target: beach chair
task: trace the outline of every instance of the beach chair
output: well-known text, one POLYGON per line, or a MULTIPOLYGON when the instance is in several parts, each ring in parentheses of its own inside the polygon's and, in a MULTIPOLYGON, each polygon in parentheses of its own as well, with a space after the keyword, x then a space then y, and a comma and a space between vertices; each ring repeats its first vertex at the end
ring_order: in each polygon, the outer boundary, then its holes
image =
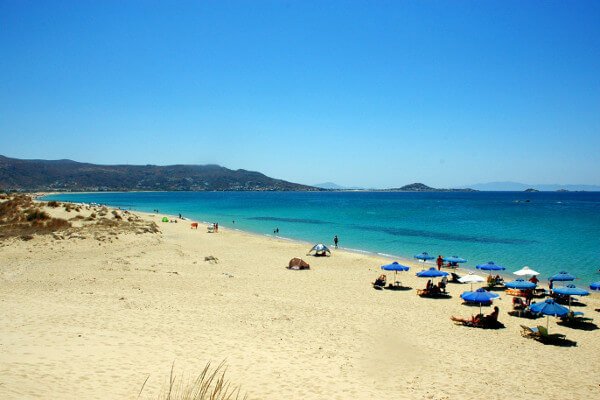
POLYGON ((555 334, 549 334, 545 326, 529 327, 521 325, 522 331, 521 333, 523 337, 531 338, 545 344, 550 344, 555 343, 566 340, 566 335, 554 333, 555 334))
POLYGON ((421 297, 434 298, 451 298, 450 294, 446 291, 434 290, 421 289, 417 289, 417 295, 421 297))
POLYGON ((529 327, 524 325, 520 325, 522 329, 521 334, 523 337, 530 338, 536 338, 540 336, 540 333, 537 327, 529 327))

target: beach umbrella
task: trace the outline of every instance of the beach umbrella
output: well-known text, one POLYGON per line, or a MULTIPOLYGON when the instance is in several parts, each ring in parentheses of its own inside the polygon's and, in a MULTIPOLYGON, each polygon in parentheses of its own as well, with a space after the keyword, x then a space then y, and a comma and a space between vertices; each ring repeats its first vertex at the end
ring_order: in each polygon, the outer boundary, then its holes
POLYGON ((561 295, 565 295, 569 297, 569 312, 571 309, 571 297, 574 296, 586 296, 590 294, 589 292, 583 289, 579 288, 572 284, 570 284, 563 287, 558 287, 560 288, 553 289, 553 292, 561 295))
POLYGON ((539 275, 540 273, 534 270, 533 270, 527 266, 524 266, 523 268, 517 271, 513 272, 514 275, 521 276, 532 276, 539 275))
POLYGON ((443 261, 451 263, 466 263, 467 261, 466 259, 458 257, 459 256, 452 256, 448 257, 444 257, 443 260, 443 261))
POLYGON ((479 303, 480 307, 480 315, 482 312, 482 303, 490 303, 494 299, 501 297, 496 293, 492 293, 482 288, 480 288, 475 291, 464 292, 460 296, 464 301, 475 303, 479 303))
POLYGON ((591 290, 600 291, 600 281, 596 282, 595 282, 591 284, 590 283, 590 288, 591 290))
POLYGON ((323 256, 326 252, 331 253, 329 249, 323 244, 319 243, 312 247, 310 251, 309 252, 315 251, 315 254, 323 254, 323 256))
POLYGON ((470 283, 471 285, 471 291, 472 289, 473 283, 485 282, 485 278, 482 277, 471 272, 469 274, 462 277, 458 279, 459 282, 464 283, 470 283))
POLYGON ((503 266, 495 264, 493 261, 490 261, 484 264, 477 265, 476 268, 482 270, 490 271, 490 275, 492 271, 498 271, 507 269, 503 266))
POLYGON ((563 306, 558 304, 552 299, 547 299, 543 302, 539 303, 532 303, 530 306, 530 310, 534 313, 542 314, 547 316, 547 329, 548 331, 549 317, 550 315, 555 316, 564 316, 569 313, 569 309, 563 306))
POLYGON ((557 274, 554 275, 549 278, 550 281, 571 281, 575 280, 575 277, 572 275, 564 271, 562 271, 557 274))
POLYGON ((448 273, 444 271, 440 271, 433 267, 426 270, 421 271, 417 273, 416 274, 417 277, 426 278, 434 278, 446 276, 448 275, 448 273))
POLYGON ((398 271, 407 271, 411 268, 410 267, 402 265, 395 261, 393 263, 381 266, 381 269, 387 271, 394 271, 395 275, 394 276, 394 281, 396 281, 396 276, 398 271))
POLYGON ((424 261, 422 262, 427 262, 425 261, 430 260, 435 259, 435 257, 430 255, 426 252, 421 253, 413 256, 416 260, 417 259, 424 261))
POLYGON ((505 287, 512 289, 527 290, 535 289, 537 285, 536 284, 532 282, 526 281, 523 279, 517 279, 517 280, 504 283, 505 287))

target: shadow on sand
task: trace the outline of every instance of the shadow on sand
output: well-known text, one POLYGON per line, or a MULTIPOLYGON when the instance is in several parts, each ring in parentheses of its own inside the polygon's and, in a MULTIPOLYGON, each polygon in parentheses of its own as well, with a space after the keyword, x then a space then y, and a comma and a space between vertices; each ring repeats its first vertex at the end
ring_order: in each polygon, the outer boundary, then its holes
POLYGON ((413 289, 412 287, 405 286, 401 286, 389 285, 385 287, 385 290, 396 291, 409 291, 413 289))
POLYGON ((545 345, 561 347, 575 347, 577 346, 577 342, 569 339, 560 339, 556 340, 544 340, 546 341, 536 340, 539 342, 544 344, 545 345))
POLYGON ((588 321, 578 321, 574 322, 568 321, 561 321, 557 322, 558 325, 578 330, 591 331, 597 330, 600 328, 595 323, 588 321))

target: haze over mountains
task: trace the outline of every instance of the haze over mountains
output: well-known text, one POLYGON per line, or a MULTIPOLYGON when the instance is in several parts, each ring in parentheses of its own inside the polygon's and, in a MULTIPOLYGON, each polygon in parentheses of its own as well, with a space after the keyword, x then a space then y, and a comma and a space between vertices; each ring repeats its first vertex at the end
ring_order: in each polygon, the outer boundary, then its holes
POLYGON ((455 189, 439 189, 430 187, 421 183, 415 183, 392 188, 374 188, 346 187, 330 182, 318 184, 312 186, 294 183, 269 177, 259 172, 240 169, 233 170, 217 165, 173 165, 167 166, 145 165, 99 165, 66 160, 25 160, 5 157, 0 155, 0 190, 52 191, 278 191, 358 190, 408 191, 413 192, 455 191, 523 191, 527 189, 546 191, 566 190, 571 191, 600 191, 600 186, 588 185, 572 185, 526 184, 514 182, 496 182, 477 184, 455 189))
POLYGON ((467 187, 482 191, 523 191, 527 189, 535 189, 539 191, 556 191, 560 190, 575 191, 600 191, 600 186, 579 184, 568 184, 564 185, 558 184, 527 184, 523 183, 506 181, 507 182, 496 182, 482 183, 470 185, 467 187))
POLYGON ((528 189, 535 189, 538 191, 600 191, 600 186, 592 185, 580 185, 570 184, 566 185, 554 184, 528 184, 506 181, 508 182, 498 182, 482 183, 459 187, 454 189, 439 189, 430 187, 421 183, 410 184, 395 188, 375 188, 353 187, 344 187, 333 182, 329 182, 314 184, 313 186, 324 189, 333 190, 378 190, 401 191, 419 191, 423 192, 430 191, 524 191, 528 189))

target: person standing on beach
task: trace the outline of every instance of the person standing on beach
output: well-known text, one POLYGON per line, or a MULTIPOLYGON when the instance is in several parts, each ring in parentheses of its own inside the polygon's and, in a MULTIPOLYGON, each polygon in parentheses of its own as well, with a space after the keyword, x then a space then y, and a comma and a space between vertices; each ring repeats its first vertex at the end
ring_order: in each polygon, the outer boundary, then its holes
POLYGON ((441 268, 443 264, 443 259, 441 255, 438 255, 438 257, 436 261, 438 269, 439 270, 441 270, 441 268))
POLYGON ((335 249, 336 248, 338 248, 338 244, 339 240, 337 235, 335 235, 333 240, 334 242, 335 249))

